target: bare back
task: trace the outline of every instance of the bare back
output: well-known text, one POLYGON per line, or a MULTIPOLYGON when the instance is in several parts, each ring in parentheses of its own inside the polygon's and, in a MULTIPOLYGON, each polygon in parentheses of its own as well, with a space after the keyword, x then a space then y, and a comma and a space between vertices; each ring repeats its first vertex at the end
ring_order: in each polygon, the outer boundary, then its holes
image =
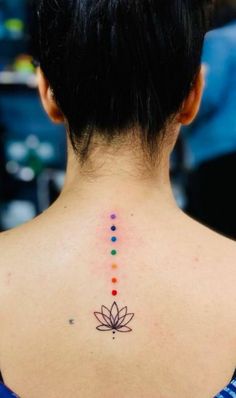
POLYGON ((116 220, 111 220, 110 211, 98 212, 96 208, 86 212, 77 212, 76 217, 72 217, 67 209, 60 211, 56 207, 30 223, 13 231, 2 234, 0 241, 1 254, 0 269, 0 315, 1 319, 0 338, 0 363, 5 383, 23 398, 80 398, 108 398, 112 397, 133 398, 174 398, 209 398, 220 391, 230 380, 236 364, 236 247, 234 242, 222 237, 193 221, 178 211, 164 222, 156 217, 155 212, 132 212, 115 208, 116 220), (102 305, 110 310, 114 301, 120 311, 127 306, 126 314, 135 314, 127 319, 126 332, 115 328, 98 328, 101 323, 94 313, 102 313, 102 305), (116 236, 117 240, 113 242, 111 236, 116 236), (110 230, 114 224, 116 231, 110 230))

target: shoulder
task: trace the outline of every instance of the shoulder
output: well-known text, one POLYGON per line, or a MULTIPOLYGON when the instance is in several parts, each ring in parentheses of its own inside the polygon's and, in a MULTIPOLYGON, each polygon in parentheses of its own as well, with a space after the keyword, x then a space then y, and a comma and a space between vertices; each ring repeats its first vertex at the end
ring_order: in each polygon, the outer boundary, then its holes
POLYGON ((214 270, 224 273, 232 273, 236 284, 236 241, 226 237, 195 220, 183 213, 182 214, 182 220, 184 227, 184 232, 185 236, 183 242, 183 249, 185 245, 189 252, 197 253, 204 263, 210 267, 212 266, 214 270))
MULTIPOLYGON (((23 225, 0 234, 0 294, 14 285, 11 281, 17 283, 24 275, 26 271, 32 267, 38 257, 37 252, 37 248, 40 243, 40 235, 37 230, 37 218, 23 225)), ((41 235, 44 236, 43 230, 41 235)))
POLYGON ((18 258, 19 254, 24 252, 25 245, 29 242, 30 235, 28 226, 27 225, 23 225, 23 226, 18 227, 8 231, 0 233, 0 254, 1 252, 0 261, 0 265, 3 269, 5 264, 11 263, 14 257, 18 258))
MULTIPOLYGON (((220 322, 224 322, 229 324, 230 328, 233 327, 234 338, 235 337, 236 325, 236 243, 235 241, 223 236, 190 218, 186 216, 186 222, 187 226, 185 232, 186 236, 183 244, 191 255, 191 277, 197 277, 198 288, 203 296, 208 297, 211 301, 214 315, 221 318, 220 322)), ((188 272, 188 264, 185 271, 188 272)))
MULTIPOLYGON (((227 306, 230 300, 233 306, 232 309, 236 315, 236 243, 236 242, 191 219, 192 218, 188 218, 188 239, 192 245, 192 250, 196 255, 197 261, 195 266, 200 267, 202 277, 206 278, 209 287, 216 295, 223 304, 224 301, 227 306)), ((236 316, 235 317, 235 328, 236 326, 236 316)), ((231 306, 229 303, 229 310, 231 306)))
POLYGON ((20 227, 15 229, 0 233, 0 254, 1 252, 0 261, 0 291, 3 292, 6 285, 8 283, 9 277, 16 269, 16 264, 20 264, 20 259, 24 251, 24 228, 20 227))

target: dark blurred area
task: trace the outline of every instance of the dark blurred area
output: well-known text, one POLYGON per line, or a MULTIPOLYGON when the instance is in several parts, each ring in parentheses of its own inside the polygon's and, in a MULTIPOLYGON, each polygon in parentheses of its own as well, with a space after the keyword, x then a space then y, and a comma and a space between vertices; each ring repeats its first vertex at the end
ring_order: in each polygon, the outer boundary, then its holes
MULTIPOLYGON (((63 185, 66 162, 66 141, 64 129, 52 124, 45 115, 39 100, 34 66, 32 64, 32 56, 35 52, 35 44, 33 40, 33 22, 32 0, 0 0, 0 207, 0 230, 6 230, 29 220, 46 209, 58 196, 63 185)), ((206 86, 201 110, 194 124, 187 129, 183 129, 172 158, 171 171, 174 192, 180 207, 190 215, 218 232, 236 239, 236 216, 235 205, 236 199, 234 186, 236 165, 236 24, 236 1, 218 0, 212 27, 215 31, 208 33, 202 59, 206 69, 206 86)))
POLYGON ((47 208, 57 197, 63 184, 64 172, 66 161, 66 145, 64 129, 53 125, 45 115, 39 100, 35 72, 30 54, 34 51, 34 44, 32 40, 32 25, 33 14, 31 1, 23 0, 0 0, 0 153, 0 226, 1 230, 9 229, 30 219, 47 208))
POLYGON ((212 28, 219 28, 231 22, 232 21, 236 20, 236 1, 234 0, 216 0, 215 3, 215 12, 213 24, 212 28))

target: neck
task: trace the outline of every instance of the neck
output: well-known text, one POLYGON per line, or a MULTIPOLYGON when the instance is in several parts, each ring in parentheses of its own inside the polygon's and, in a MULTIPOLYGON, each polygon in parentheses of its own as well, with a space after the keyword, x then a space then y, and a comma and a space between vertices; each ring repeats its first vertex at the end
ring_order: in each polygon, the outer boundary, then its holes
POLYGON ((70 145, 68 146, 68 162, 66 178, 64 188, 57 202, 59 204, 76 209, 87 208, 96 206, 101 209, 110 208, 117 206, 124 209, 145 208, 152 205, 162 209, 162 213, 165 208, 169 210, 177 207, 172 191, 169 172, 170 170, 169 160, 170 156, 170 150, 163 151, 161 156, 151 167, 145 159, 131 148, 127 146, 118 149, 110 148, 98 147, 82 167, 70 145))

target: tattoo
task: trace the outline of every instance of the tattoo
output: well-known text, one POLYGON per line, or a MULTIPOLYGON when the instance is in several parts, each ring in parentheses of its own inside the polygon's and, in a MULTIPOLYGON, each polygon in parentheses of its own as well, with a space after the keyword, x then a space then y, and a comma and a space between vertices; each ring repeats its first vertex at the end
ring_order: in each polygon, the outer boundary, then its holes
POLYGON ((119 310, 118 306, 116 302, 114 302, 109 310, 106 306, 102 305, 101 310, 101 312, 94 312, 94 314, 97 319, 100 323, 100 325, 96 327, 97 330, 102 331, 113 331, 113 334, 115 331, 122 332, 128 332, 132 331, 132 329, 126 325, 133 319, 134 315, 134 313, 127 313, 127 306, 124 307, 119 310))
MULTIPOLYGON (((133 330, 127 326, 134 316, 134 313, 127 313, 127 305, 119 310, 117 303, 114 301, 110 309, 103 305, 101 307, 101 312, 94 312, 95 316, 100 323, 96 328, 97 330, 102 331, 112 331, 114 335, 116 332, 129 332, 133 330)), ((118 237, 117 236, 117 225, 113 224, 109 227, 112 233, 109 237, 110 242, 115 246, 117 246, 118 237)), ((117 248, 111 247, 110 250, 110 255, 113 257, 118 255, 118 251, 117 248)), ((118 279, 116 275, 112 274, 111 277, 111 281, 113 285, 118 283, 118 279)), ((117 215, 114 213, 109 216, 113 223, 117 219, 117 215)), ((112 288, 111 292, 112 296, 118 296, 118 290, 112 288)), ((118 267, 117 263, 112 263, 111 266, 114 272, 118 267)))

